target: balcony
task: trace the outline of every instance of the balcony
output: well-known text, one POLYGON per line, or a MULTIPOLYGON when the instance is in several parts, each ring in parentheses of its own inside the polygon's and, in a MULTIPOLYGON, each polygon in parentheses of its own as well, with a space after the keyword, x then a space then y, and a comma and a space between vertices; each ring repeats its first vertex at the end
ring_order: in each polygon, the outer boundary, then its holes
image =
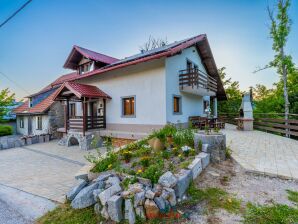
POLYGON ((184 70, 180 70, 179 73, 179 83, 180 91, 201 96, 215 96, 217 91, 217 83, 216 79, 204 73, 198 69, 188 69, 184 70))
POLYGON ((103 116, 86 116, 86 118, 85 118, 82 116, 76 116, 68 119, 68 130, 74 130, 81 131, 85 130, 85 131, 93 129, 98 129, 105 128, 106 124, 105 123, 105 117, 103 116))

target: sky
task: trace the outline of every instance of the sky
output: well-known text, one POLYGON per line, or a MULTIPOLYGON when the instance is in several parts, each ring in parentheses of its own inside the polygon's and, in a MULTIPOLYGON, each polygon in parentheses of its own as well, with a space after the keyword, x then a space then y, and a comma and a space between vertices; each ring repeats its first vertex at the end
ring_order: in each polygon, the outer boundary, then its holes
MULTIPOLYGON (((240 83, 241 90, 246 90, 257 83, 272 87, 273 83, 278 81, 279 77, 275 70, 270 69, 254 74, 254 70, 267 64, 274 56, 271 46, 272 42, 269 36, 269 21, 267 13, 267 5, 274 8, 276 1, 270 0, 149 0, 33 0, 28 6, 0 29, 0 89, 9 87, 11 91, 16 93, 17 99, 21 98, 38 91, 63 74, 70 72, 62 67, 74 44, 118 58, 123 58, 138 53, 141 45, 147 40, 150 35, 157 38, 166 38, 169 43, 180 40, 203 33, 207 34, 208 39, 218 68, 225 67, 228 76, 240 83), (6 75, 9 79, 5 78, 2 74, 6 75)), ((298 64, 298 0, 292 0, 290 15, 293 23, 287 46, 286 53, 291 54, 296 64, 298 64)), ((27 0, 0 0, 0 23, 6 19, 27 0)))

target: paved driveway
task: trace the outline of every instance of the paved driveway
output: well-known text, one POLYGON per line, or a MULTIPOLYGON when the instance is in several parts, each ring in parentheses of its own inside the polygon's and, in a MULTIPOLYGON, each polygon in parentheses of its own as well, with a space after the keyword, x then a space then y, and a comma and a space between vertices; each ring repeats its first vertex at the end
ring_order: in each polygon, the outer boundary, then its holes
MULTIPOLYGON (((52 141, 48 143, 36 144, 28 146, 0 151, 0 184, 11 187, 42 197, 55 201, 63 202, 65 193, 77 183, 74 176, 84 165, 88 163, 84 156, 90 153, 82 150, 80 150, 78 146, 68 147, 58 146, 57 141, 52 141)), ((93 150, 92 153, 96 153, 93 150)))
POLYGON ((227 145, 231 146, 232 156, 242 167, 251 172, 258 173, 290 179, 294 179, 298 180, 298 141, 260 131, 240 131, 236 130, 236 126, 227 124, 226 129, 222 132, 226 133, 227 145))

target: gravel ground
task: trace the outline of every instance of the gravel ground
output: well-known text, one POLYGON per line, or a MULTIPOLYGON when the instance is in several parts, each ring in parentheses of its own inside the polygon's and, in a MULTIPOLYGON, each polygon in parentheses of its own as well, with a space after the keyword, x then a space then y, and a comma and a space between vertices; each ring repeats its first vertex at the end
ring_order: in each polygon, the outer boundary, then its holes
POLYGON ((0 202, 0 223, 3 224, 28 224, 33 223, 27 220, 20 214, 16 211, 10 207, 4 202, 1 199, 0 202))
MULTIPOLYGON (((286 204, 290 206, 295 206, 292 202, 288 200, 286 190, 288 189, 298 191, 298 181, 285 180, 270 177, 251 174, 245 172, 235 161, 228 160, 220 164, 210 164, 204 172, 196 179, 195 184, 198 188, 216 187, 221 188, 232 194, 235 197, 242 200, 242 204, 244 207, 248 201, 257 204, 272 204, 273 202, 277 203, 286 204)), ((230 214, 224 210, 220 210, 213 214, 206 215, 204 212, 204 204, 200 203, 190 210, 190 223, 222 223, 226 224, 241 223, 242 218, 240 215, 230 214)))

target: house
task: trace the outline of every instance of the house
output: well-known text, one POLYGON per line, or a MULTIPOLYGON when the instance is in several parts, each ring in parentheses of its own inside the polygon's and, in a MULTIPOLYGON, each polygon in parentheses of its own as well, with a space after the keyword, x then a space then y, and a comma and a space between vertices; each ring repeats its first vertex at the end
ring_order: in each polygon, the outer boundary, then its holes
POLYGON ((203 34, 131 56, 121 60, 77 46, 73 47, 63 67, 74 71, 70 74, 62 76, 38 93, 28 97, 28 101, 16 110, 19 132, 25 134, 31 133, 36 134, 56 131, 64 133, 64 143, 68 145, 79 143, 82 148, 89 148, 94 135, 110 135, 125 138, 140 138, 154 130, 162 127, 168 123, 187 125, 189 116, 206 116, 205 110, 212 104, 213 114, 217 117, 217 101, 227 99, 206 35, 203 34))

